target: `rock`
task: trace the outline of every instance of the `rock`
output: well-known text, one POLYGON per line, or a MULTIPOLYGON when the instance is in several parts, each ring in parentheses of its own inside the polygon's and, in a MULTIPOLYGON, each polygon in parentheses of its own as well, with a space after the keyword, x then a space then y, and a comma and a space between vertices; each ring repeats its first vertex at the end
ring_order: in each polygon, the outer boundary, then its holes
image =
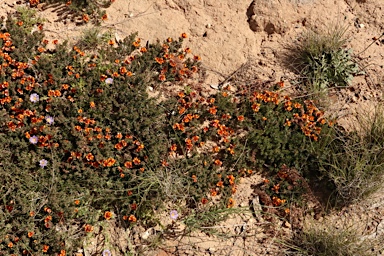
POLYGON ((276 33, 279 34, 283 34, 287 32, 297 20, 301 20, 300 19, 299 15, 295 12, 286 13, 286 10, 295 10, 294 4, 287 0, 272 0, 268 1, 262 0, 254 0, 248 8, 247 13, 249 26, 252 31, 257 32, 265 32, 269 35, 276 33))

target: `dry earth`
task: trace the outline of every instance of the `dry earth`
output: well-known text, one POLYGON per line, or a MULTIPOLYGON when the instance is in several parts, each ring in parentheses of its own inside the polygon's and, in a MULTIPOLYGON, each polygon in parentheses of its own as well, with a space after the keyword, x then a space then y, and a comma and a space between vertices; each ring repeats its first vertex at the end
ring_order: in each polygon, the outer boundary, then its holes
MULTIPOLYGON (((297 76, 284 64, 283 57, 290 44, 296 42, 302 33, 311 28, 323 28, 331 24, 340 24, 348 27, 349 42, 346 46, 352 48, 359 59, 367 75, 355 77, 351 87, 334 93, 330 97, 331 101, 330 112, 344 116, 344 124, 352 119, 352 114, 362 108, 366 109, 377 104, 382 104, 384 80, 384 38, 375 41, 384 31, 384 4, 383 0, 226 0, 116 0, 107 10, 108 20, 102 24, 102 29, 111 31, 119 39, 137 31, 144 42, 170 37, 177 38, 183 31, 189 35, 185 43, 197 54, 201 56, 208 76, 204 84, 207 88, 225 82, 232 82, 233 87, 240 83, 260 83, 260 81, 277 81, 284 80, 288 86, 297 76)), ((199 232, 194 233, 186 237, 176 235, 161 242, 158 249, 147 249, 146 255, 284 255, 276 242, 280 236, 290 236, 293 222, 278 222, 271 225, 262 218, 248 213, 241 213, 218 226, 226 236, 222 239, 199 232)), ((348 219, 360 225, 362 237, 384 236, 384 194, 381 190, 369 200, 349 207, 338 213, 322 218, 334 221, 335 225, 348 219)), ((112 223, 105 228, 104 234, 111 234, 89 242, 84 251, 85 255, 100 255, 100 250, 106 246, 113 248, 114 255, 121 255, 138 247, 144 248, 146 234, 157 233, 156 229, 146 231, 139 228, 125 232, 116 228, 112 223)), ((58 10, 62 7, 40 5, 38 9, 40 15, 46 19, 45 27, 47 39, 69 40, 76 42, 81 37, 81 32, 92 25, 79 26, 65 17, 58 15, 58 10)), ((240 184, 236 200, 239 206, 258 210, 257 200, 250 186, 260 183, 261 177, 255 176, 245 180, 240 184)), ((18 5, 15 0, 2 0, 0 4, 0 16, 13 12, 18 5)))

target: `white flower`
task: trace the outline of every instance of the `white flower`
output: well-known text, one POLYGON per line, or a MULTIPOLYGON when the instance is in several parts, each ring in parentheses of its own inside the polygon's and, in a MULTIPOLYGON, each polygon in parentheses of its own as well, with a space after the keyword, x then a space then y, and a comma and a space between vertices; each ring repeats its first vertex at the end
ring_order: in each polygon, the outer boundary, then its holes
POLYGON ((34 93, 30 95, 30 101, 34 103, 39 101, 39 95, 35 93, 34 93))
POLYGON ((113 78, 107 78, 105 81, 106 84, 112 84, 113 82, 113 78))

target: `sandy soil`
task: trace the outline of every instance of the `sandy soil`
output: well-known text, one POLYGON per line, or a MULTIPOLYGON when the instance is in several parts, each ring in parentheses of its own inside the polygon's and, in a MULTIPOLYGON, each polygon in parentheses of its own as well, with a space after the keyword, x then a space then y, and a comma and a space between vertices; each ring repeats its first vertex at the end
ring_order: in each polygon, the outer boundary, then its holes
MULTIPOLYGON (((255 83, 261 80, 277 81, 284 80, 288 86, 290 81, 295 80, 296 76, 284 63, 282 59, 289 45, 297 40, 303 32, 311 28, 323 28, 331 24, 340 24, 348 27, 349 42, 346 46, 352 48, 362 64, 366 74, 355 77, 351 87, 334 94, 331 98, 333 103, 331 111, 341 114, 347 119, 358 108, 382 104, 384 80, 384 38, 374 41, 384 32, 384 5, 382 0, 244 0, 116 0, 107 10, 108 20, 102 24, 102 29, 113 33, 117 40, 137 31, 144 42, 171 37, 176 38, 184 31, 189 35, 185 43, 192 49, 193 53, 201 56, 208 75, 205 87, 236 79, 236 83, 255 83)), ((158 249, 147 250, 149 255, 280 255, 275 239, 282 235, 289 235, 292 229, 292 223, 287 222, 275 223, 275 229, 260 217, 247 214, 240 214, 220 226, 221 230, 229 236, 222 239, 214 238, 201 232, 194 233, 186 238, 178 236, 165 240, 158 249)), ((381 192, 374 195, 373 199, 358 205, 351 206, 335 216, 342 218, 353 218, 363 224, 362 236, 384 235, 384 196, 381 192)), ((61 7, 40 5, 38 9, 40 15, 46 19, 45 27, 47 39, 55 39, 77 41, 80 37, 82 31, 90 27, 90 23, 80 27, 56 12, 61 7)), ((119 235, 112 243, 121 251, 116 250, 114 255, 125 255, 121 253, 144 242, 143 235, 145 231, 139 228, 125 232, 111 225, 110 228, 114 238, 119 235)), ((239 206, 248 207, 252 201, 257 209, 257 200, 251 186, 261 181, 260 175, 245 180, 240 184, 236 200, 239 206)), ((2 0, 0 4, 0 16, 13 12, 18 5, 15 0, 2 0)), ((94 255, 103 239, 88 243, 85 255, 94 255)), ((151 235, 157 230, 151 230, 151 235)))

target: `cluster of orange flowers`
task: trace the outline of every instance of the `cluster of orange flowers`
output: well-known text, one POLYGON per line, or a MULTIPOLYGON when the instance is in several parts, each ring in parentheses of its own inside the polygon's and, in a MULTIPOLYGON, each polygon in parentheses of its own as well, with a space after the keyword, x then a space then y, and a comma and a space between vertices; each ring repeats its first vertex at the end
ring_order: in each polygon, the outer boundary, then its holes
MULTIPOLYGON (((251 97, 251 102, 256 102, 273 103, 276 105, 278 105, 280 101, 280 97, 278 93, 270 91, 266 91, 262 92, 254 92, 251 97)), ((256 103, 255 104, 255 108, 253 105, 252 108, 256 113, 259 109, 258 107, 261 105, 256 103)))
MULTIPOLYGON (((297 102, 293 102, 289 96, 281 97, 277 92, 267 91, 262 92, 254 92, 251 97, 252 107, 253 111, 258 112, 262 103, 272 103, 276 105, 283 101, 284 105, 284 109, 289 112, 294 111, 292 120, 287 119, 284 126, 290 126, 294 123, 299 125, 303 133, 307 136, 316 141, 321 132, 321 126, 327 124, 327 123, 324 117, 324 112, 319 110, 312 101, 308 100, 304 101, 304 106, 297 102)), ((328 122, 331 126, 332 123, 328 122)), ((265 118, 262 119, 266 120, 265 118)))
MULTIPOLYGON (((180 81, 187 77, 191 77, 193 74, 198 72, 197 66, 192 66, 190 70, 185 63, 187 53, 188 54, 191 54, 191 48, 184 48, 183 53, 179 53, 176 55, 169 52, 170 44, 173 40, 172 38, 168 38, 166 44, 165 42, 162 46, 164 54, 160 57, 155 57, 155 61, 160 65, 161 69, 158 79, 161 81, 165 81, 167 79, 166 77, 169 73, 174 76, 176 80, 180 81)), ((200 56, 195 56, 192 58, 196 61, 200 60, 200 56)), ((187 38, 187 33, 183 33, 180 38, 187 38)), ((134 47, 139 47, 140 42, 134 42, 134 47)))
MULTIPOLYGON (((305 104, 305 109, 298 103, 294 103, 294 108, 302 110, 300 114, 296 113, 293 114, 293 119, 292 121, 300 126, 303 133, 315 141, 317 141, 322 129, 323 125, 327 124, 331 125, 332 123, 326 121, 324 117, 324 112, 320 110, 316 107, 312 101, 306 99, 305 104)), ((286 101, 289 102, 291 101, 286 101)))
POLYGON ((31 6, 35 6, 39 4, 41 2, 38 0, 29 0, 29 2, 31 6))
POLYGON ((278 206, 279 206, 283 205, 286 201, 285 199, 281 199, 275 196, 273 196, 272 199, 272 204, 277 207, 278 206))

